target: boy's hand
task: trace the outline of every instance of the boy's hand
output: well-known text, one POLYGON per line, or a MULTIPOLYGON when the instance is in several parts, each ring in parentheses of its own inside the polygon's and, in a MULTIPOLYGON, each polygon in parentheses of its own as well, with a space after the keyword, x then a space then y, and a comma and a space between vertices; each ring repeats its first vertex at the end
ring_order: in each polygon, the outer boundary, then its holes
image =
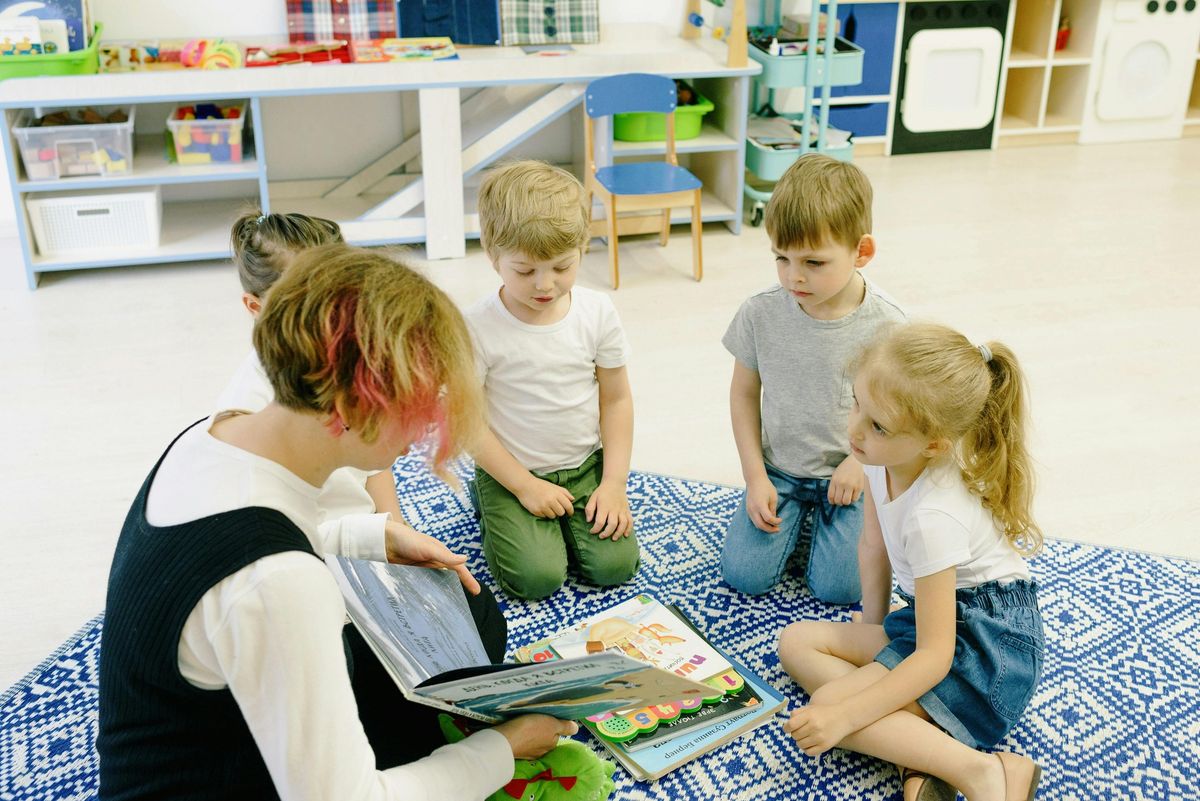
POLYGON ((444 543, 428 535, 419 532, 405 524, 389 520, 385 525, 385 541, 387 561, 396 564, 412 565, 438 569, 449 569, 456 572, 465 589, 474 596, 480 593, 480 586, 466 566, 466 556, 453 553, 444 543))
POLYGON ((829 503, 835 505, 849 505, 855 502, 862 496, 865 484, 865 475, 862 465, 852 456, 847 456, 836 468, 829 482, 829 486, 827 495, 829 503))
POLYGON ((602 482, 591 495, 585 508, 586 520, 594 523, 590 531, 601 539, 611 538, 615 540, 632 534, 632 519, 624 486, 619 486, 614 483, 610 484, 602 482))
POLYGON ((765 477, 747 482, 746 497, 747 512, 754 526, 767 533, 779 533, 782 519, 775 514, 778 498, 778 493, 772 482, 765 477))
POLYGON ((807 756, 816 756, 834 747, 852 732, 846 721, 846 716, 837 705, 810 705, 794 711, 788 721, 783 724, 784 731, 792 736, 807 756))
POLYGON ((564 488, 552 483, 531 475, 531 482, 516 496, 523 507, 533 515, 544 518, 553 518, 572 515, 574 508, 574 496, 564 488))

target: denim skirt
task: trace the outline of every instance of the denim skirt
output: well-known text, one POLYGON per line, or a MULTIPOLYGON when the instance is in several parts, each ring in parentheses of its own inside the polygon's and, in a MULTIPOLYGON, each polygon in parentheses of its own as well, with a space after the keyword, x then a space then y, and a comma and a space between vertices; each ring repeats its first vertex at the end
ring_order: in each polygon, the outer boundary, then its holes
MULTIPOLYGON (((917 701, 936 723, 956 739, 974 748, 989 748, 997 744, 1021 717, 1034 693, 1042 672, 1044 648, 1042 621, 1037 603, 1035 582, 1020 580, 1003 584, 992 582, 956 591, 956 645, 952 664, 947 676, 917 701)), ((915 600, 903 592, 899 593, 909 606, 889 614, 882 623, 890 642, 874 659, 891 670, 916 650, 915 600)))

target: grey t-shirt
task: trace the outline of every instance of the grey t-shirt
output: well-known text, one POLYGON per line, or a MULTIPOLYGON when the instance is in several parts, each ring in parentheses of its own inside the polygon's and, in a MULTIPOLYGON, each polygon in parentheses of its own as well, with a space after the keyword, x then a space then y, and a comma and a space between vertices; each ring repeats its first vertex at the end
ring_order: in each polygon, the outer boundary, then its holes
POLYGON ((851 313, 834 321, 809 318, 790 293, 778 285, 750 297, 742 305, 723 338, 723 345, 740 363, 758 372, 762 385, 762 450, 768 464, 796 477, 828 478, 849 453, 847 427, 853 397, 849 364, 881 326, 906 320, 898 304, 867 282, 863 303, 851 313))

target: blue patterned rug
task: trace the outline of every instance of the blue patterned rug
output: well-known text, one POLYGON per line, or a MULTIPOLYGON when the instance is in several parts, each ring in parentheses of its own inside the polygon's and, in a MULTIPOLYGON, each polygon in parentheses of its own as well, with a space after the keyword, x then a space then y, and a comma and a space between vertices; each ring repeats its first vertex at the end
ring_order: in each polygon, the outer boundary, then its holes
MULTIPOLYGON (((1200 563, 1052 540, 1031 566, 1041 586, 1048 648, 1044 678, 1028 713, 1000 747, 1027 753, 1047 768, 1040 799, 1103 801, 1200 799, 1200 563)), ((719 583, 716 568, 721 535, 739 497, 735 488, 637 472, 630 480, 630 496, 643 549, 643 567, 635 581, 611 594, 569 584, 566 590, 541 603, 506 603, 511 647, 522 645, 639 591, 683 607, 713 640, 787 694, 793 706, 803 701, 800 692, 782 671, 775 655, 776 634, 786 623, 801 619, 844 619, 846 611, 816 602, 791 578, 772 594, 751 599, 719 583)), ((97 656, 102 617, 95 618, 21 681, 0 695, 0 801, 95 798, 96 791, 97 656)), ((901 798, 894 770, 876 760, 836 750, 814 760, 803 755, 777 727, 769 724, 650 784, 635 783, 618 769, 615 799, 797 799, 892 801, 901 798)), ((489 581, 470 507, 429 475, 412 456, 396 465, 402 507, 410 522, 469 554, 475 575, 489 581)))

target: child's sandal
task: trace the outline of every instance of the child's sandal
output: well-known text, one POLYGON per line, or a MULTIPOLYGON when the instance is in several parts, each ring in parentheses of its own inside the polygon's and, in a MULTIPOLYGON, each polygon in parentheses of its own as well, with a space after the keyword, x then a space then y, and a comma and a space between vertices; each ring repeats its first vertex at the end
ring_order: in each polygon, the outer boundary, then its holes
POLYGON ((916 780, 922 782, 916 794, 911 801, 955 801, 958 796, 957 791, 943 780, 937 777, 918 770, 900 766, 900 774, 902 785, 902 790, 907 787, 909 780, 916 780))
POLYGON ((1043 772, 1040 766, 1027 757, 1012 753, 996 753, 996 755, 1001 764, 1005 783, 1005 801, 1033 801, 1043 772), (1018 780, 1017 776, 1021 769, 1023 762, 1028 762, 1031 767, 1030 776, 1027 785, 1018 780), (1027 791, 1023 796, 1021 788, 1027 786, 1027 791), (1010 772, 1013 776, 1013 780, 1010 784, 1010 772))

